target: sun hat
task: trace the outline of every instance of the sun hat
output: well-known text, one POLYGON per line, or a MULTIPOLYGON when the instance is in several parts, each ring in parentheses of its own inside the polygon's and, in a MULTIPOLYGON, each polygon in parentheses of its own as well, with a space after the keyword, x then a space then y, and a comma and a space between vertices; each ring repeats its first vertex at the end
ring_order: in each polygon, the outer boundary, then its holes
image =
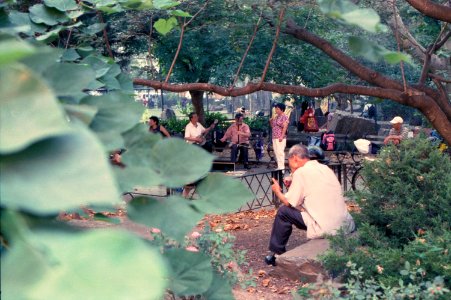
POLYGON ((403 119, 399 116, 395 116, 390 122, 392 124, 402 123, 401 124, 403 123, 403 119))

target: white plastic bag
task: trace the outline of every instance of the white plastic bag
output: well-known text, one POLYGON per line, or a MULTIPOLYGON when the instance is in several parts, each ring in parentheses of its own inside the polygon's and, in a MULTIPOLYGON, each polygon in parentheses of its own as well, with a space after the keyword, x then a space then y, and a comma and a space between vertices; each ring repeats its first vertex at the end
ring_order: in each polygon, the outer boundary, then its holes
POLYGON ((354 140, 354 144, 359 152, 363 154, 367 154, 370 153, 371 149, 370 150, 371 141, 364 139, 359 139, 355 141, 354 140))

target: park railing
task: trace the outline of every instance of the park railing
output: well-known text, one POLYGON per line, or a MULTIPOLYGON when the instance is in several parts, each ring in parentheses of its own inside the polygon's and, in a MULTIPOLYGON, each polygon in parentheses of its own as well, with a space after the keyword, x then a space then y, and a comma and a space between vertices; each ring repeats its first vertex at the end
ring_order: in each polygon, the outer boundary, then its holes
MULTIPOLYGON (((245 211, 256 210, 267 207, 278 207, 280 202, 271 190, 272 178, 278 180, 280 186, 284 188, 283 181, 283 174, 282 170, 267 170, 269 171, 258 172, 250 174, 243 174, 239 172, 232 172, 228 174, 246 185, 253 194, 254 198, 238 209, 238 212, 245 211)), ((342 187, 344 192, 351 190, 351 185, 352 179, 359 166, 356 162, 342 159, 337 160, 339 161, 329 161, 327 164, 335 173, 342 187)), ((182 189, 168 189, 164 187, 158 187, 160 188, 138 189, 130 192, 124 193, 124 200, 130 200, 138 196, 165 197, 174 194, 180 194, 182 189)))

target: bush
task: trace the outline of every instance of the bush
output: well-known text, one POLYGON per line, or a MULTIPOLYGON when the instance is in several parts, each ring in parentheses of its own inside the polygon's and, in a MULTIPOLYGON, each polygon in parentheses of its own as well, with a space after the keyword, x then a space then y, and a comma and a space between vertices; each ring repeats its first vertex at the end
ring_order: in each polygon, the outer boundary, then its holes
POLYGON ((403 245, 414 239, 418 230, 426 230, 440 227, 442 223, 451 224, 451 163, 449 157, 443 155, 424 138, 408 139, 398 147, 393 146, 385 147, 374 162, 366 162, 362 171, 368 185, 368 190, 356 196, 362 213, 355 215, 357 223, 367 223, 373 226, 395 246, 403 245))
POLYGON ((399 279, 399 272, 407 262, 413 263, 425 273, 421 275, 425 281, 433 281, 437 275, 445 278, 444 284, 450 289, 451 262, 448 250, 451 240, 450 228, 451 220, 450 200, 451 190, 451 164, 448 156, 442 154, 423 137, 403 142, 399 147, 391 146, 385 147, 374 162, 365 162, 362 171, 368 185, 368 190, 353 195, 362 210, 354 215, 358 229, 357 237, 347 237, 341 234, 330 238, 332 248, 323 258, 324 266, 334 275, 343 274, 346 280, 350 278, 350 269, 346 267, 347 262, 351 261, 361 268, 363 279, 375 278, 384 285, 397 286, 399 279))

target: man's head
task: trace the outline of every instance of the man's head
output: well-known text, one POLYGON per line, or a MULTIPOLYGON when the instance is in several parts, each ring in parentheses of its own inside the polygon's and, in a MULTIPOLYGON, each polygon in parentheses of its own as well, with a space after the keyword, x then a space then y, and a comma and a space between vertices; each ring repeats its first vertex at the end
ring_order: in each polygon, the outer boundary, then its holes
POLYGON ((307 147, 303 145, 299 144, 298 144, 291 147, 288 153, 288 160, 289 166, 293 173, 296 169, 297 169, 305 165, 305 163, 309 161, 310 160, 309 156, 309 152, 307 147))
POLYGON ((237 113, 235 116, 235 120, 236 124, 242 124, 243 122, 243 114, 241 113, 237 113))
POLYGON ((189 120, 194 123, 196 123, 198 120, 198 116, 195 112, 191 112, 189 115, 189 120))
POLYGON ((396 116, 389 122, 393 125, 391 126, 396 129, 397 130, 398 130, 402 127, 403 121, 403 120, 400 116, 396 116))

